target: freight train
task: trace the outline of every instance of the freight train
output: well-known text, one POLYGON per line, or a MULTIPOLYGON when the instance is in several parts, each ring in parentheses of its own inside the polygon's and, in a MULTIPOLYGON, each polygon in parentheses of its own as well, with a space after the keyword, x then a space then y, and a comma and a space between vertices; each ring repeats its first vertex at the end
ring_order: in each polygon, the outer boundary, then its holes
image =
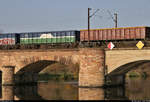
POLYGON ((59 45, 63 47, 68 46, 79 45, 83 45, 87 44, 87 42, 95 45, 102 46, 100 45, 106 42, 113 41, 114 41, 139 40, 149 40, 150 38, 150 27, 146 27, 144 26, 142 27, 133 27, 115 28, 97 29, 90 29, 90 33, 88 33, 88 29, 84 30, 77 31, 79 30, 61 31, 42 32, 37 32, 19 33, 14 33, 0 34, 0 48, 7 47, 7 49, 9 45, 9 48, 14 47, 28 47, 32 48, 33 46, 36 47, 37 47, 41 45, 48 46, 57 46, 59 45), (14 46, 15 45, 17 46, 14 46))

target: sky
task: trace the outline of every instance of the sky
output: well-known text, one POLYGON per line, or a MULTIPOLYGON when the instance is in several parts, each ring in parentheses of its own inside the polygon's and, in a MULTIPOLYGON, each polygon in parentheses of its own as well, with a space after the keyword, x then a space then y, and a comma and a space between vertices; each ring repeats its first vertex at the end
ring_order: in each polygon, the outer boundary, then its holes
POLYGON ((150 26, 150 12, 149 14, 150 6, 150 0, 0 0, 0 32, 7 33, 12 33, 17 32, 15 33, 24 32, 30 32, 51 31, 72 30, 88 29, 87 28, 88 22, 87 23, 88 8, 92 8, 92 9, 89 14, 93 14, 98 8, 99 10, 95 15, 90 18, 90 21, 91 29, 100 28, 112 28, 114 27, 114 23, 111 17, 112 14, 113 18, 115 13, 119 14, 118 15, 118 27, 125 27, 146 26, 150 26), (111 13, 111 15, 108 12, 109 10, 111 13))

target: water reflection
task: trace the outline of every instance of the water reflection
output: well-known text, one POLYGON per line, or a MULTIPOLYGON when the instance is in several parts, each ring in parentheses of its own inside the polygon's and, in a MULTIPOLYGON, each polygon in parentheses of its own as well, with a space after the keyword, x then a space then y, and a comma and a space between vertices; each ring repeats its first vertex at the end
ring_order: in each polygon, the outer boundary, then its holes
POLYGON ((25 85, 27 86, 15 86, 14 89, 15 94, 19 99, 24 100, 43 100, 40 95, 39 95, 37 91, 38 91, 38 86, 36 85, 32 86, 28 85, 29 86, 25 85))
POLYGON ((43 99, 48 100, 78 100, 78 88, 77 84, 73 83, 63 82, 50 81, 46 83, 38 83, 38 93, 41 97, 42 96, 43 99))
POLYGON ((133 78, 128 78, 127 77, 125 86, 111 87, 103 89, 104 88, 78 88, 78 84, 73 82, 58 82, 54 81, 44 82, 39 82, 37 85, 33 86, 1 86, 0 89, 0 100, 117 100, 115 99, 120 100, 146 100, 150 99, 150 88, 149 90, 150 82, 150 77, 149 77, 145 79, 140 78, 136 78, 132 79, 133 78))
POLYGON ((104 100, 104 89, 100 88, 79 88, 79 100, 104 100))
POLYGON ((145 79, 144 79, 140 77, 136 78, 133 78, 135 79, 131 78, 129 79, 128 77, 126 84, 127 82, 126 87, 126 96, 131 100, 132 99, 133 100, 134 99, 135 100, 139 99, 137 100, 149 100, 150 98, 150 87, 149 89, 150 83, 150 77, 148 77, 145 79))
POLYGON ((104 89, 105 91, 105 99, 108 100, 128 100, 128 99, 125 95, 125 87, 123 86, 116 86, 118 87, 113 87, 104 89))

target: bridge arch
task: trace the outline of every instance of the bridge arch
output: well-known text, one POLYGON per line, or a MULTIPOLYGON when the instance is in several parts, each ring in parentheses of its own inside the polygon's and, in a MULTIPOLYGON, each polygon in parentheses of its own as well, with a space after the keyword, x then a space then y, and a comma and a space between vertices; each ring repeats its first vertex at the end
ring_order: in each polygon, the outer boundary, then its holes
POLYGON ((39 60, 39 61, 34 62, 26 65, 20 69, 20 70, 15 73, 17 74, 19 74, 28 73, 26 72, 31 73, 38 73, 42 70, 49 65, 56 63, 56 61, 43 60, 39 60))
POLYGON ((55 59, 57 60, 40 60, 33 62, 30 63, 24 66, 18 70, 15 74, 15 83, 28 83, 37 82, 38 78, 38 76, 39 72, 40 72, 48 66, 56 63, 59 63, 63 65, 68 65, 73 64, 71 60, 66 58, 66 60, 64 57, 60 57, 62 58, 59 58, 59 60, 55 59))
POLYGON ((108 74, 112 72, 114 70, 120 67, 129 63, 141 61, 143 60, 143 61, 145 60, 146 61, 150 60, 150 51, 148 50, 143 49, 145 50, 132 50, 128 49, 130 50, 118 50, 106 51, 106 59, 105 59, 107 70, 108 68, 108 74))
POLYGON ((120 66, 119 67, 115 69, 107 75, 110 75, 108 76, 115 75, 124 75, 131 70, 136 69, 141 66, 145 64, 150 63, 150 60, 138 60, 140 61, 135 61, 128 63, 125 64, 120 66))

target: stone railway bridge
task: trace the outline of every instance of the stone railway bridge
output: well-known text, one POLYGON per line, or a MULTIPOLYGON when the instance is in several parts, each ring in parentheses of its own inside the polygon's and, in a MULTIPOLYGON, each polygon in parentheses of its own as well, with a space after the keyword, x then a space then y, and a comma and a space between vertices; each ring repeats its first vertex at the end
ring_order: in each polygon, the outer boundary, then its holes
MULTIPOLYGON (((69 64, 74 64, 79 63, 80 66, 79 71, 79 86, 84 87, 99 87, 104 85, 105 81, 105 75, 121 75, 124 77, 125 73, 126 73, 133 68, 142 64, 143 63, 149 63, 150 61, 150 48, 145 48, 141 50, 136 49, 138 48, 131 49, 127 48, 121 49, 117 49, 117 48, 112 50, 97 48, 77 48, 75 49, 43 49, 37 50, 33 49, 29 50, 0 50, 0 69, 2 78, 2 85, 12 85, 18 83, 20 83, 33 82, 37 80, 37 76, 39 72, 49 65, 57 62, 68 65, 69 64)), ((118 83, 115 80, 114 83, 118 83)), ((115 78, 119 78, 121 77, 117 77, 115 78)))

